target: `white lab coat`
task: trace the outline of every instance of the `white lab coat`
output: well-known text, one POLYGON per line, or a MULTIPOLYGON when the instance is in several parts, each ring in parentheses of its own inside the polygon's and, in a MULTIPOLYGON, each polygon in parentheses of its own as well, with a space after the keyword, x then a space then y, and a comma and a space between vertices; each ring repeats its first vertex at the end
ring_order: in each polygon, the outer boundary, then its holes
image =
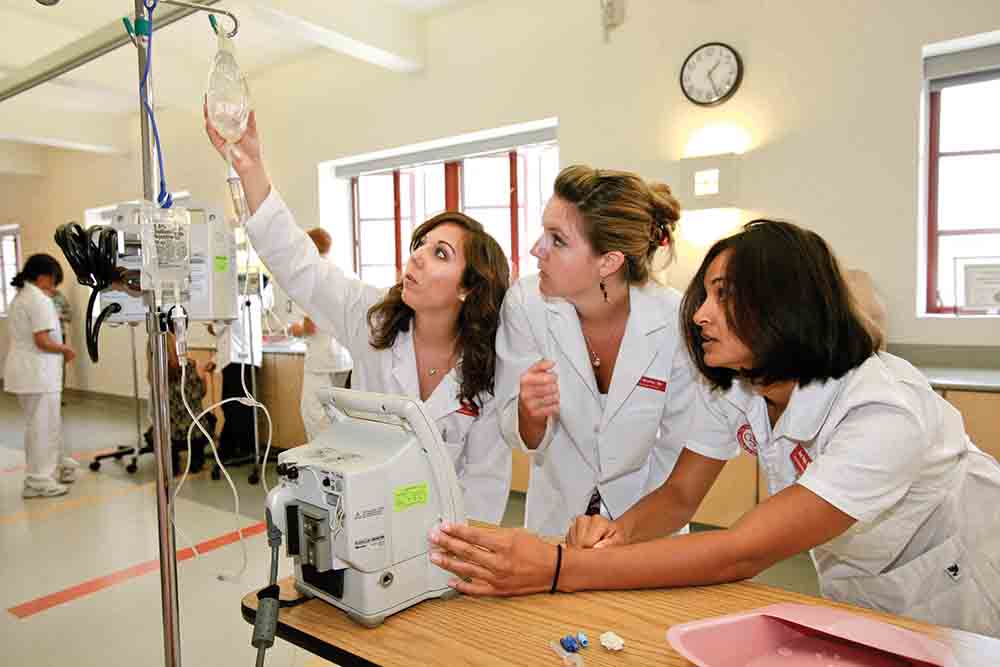
POLYGON ((707 408, 713 399, 692 365, 679 333, 679 293, 652 283, 630 287, 630 313, 603 410, 593 370, 575 307, 564 299, 543 297, 538 289, 538 275, 522 278, 506 293, 497 340, 497 394, 502 432, 509 445, 530 454, 531 464, 525 523, 527 529, 546 535, 565 535, 574 517, 584 513, 596 486, 611 517, 617 518, 648 493, 664 484, 684 447, 706 456, 723 460, 739 455, 738 445, 716 413, 707 408), (525 447, 518 430, 519 378, 528 367, 544 357, 555 361, 560 393, 560 412, 556 418, 550 418, 542 441, 534 451, 525 447))
POLYGON ((44 292, 32 283, 26 282, 11 303, 8 315, 10 338, 10 347, 5 361, 4 382, 6 391, 16 394, 25 413, 26 429, 25 433, 26 475, 28 482, 41 483, 54 480, 60 459, 68 455, 62 433, 60 405, 64 356, 60 353, 46 352, 38 348, 34 340, 34 332, 48 331, 50 338, 57 343, 62 343, 61 328, 54 302, 44 292))
MULTIPOLYGON (((385 291, 349 277, 334 264, 321 258, 312 240, 297 226, 291 213, 274 188, 247 224, 249 236, 257 252, 286 293, 308 313, 320 329, 328 330, 348 349, 353 360, 352 389, 401 395, 419 399, 419 383, 411 331, 399 333, 391 349, 377 350, 370 345, 367 311, 384 296, 385 291)), ((469 518, 498 524, 506 506, 511 476, 511 453, 501 440, 497 425, 494 399, 481 395, 479 410, 462 404, 458 397, 460 380, 455 368, 445 376, 425 403, 426 408, 435 421, 455 465, 459 483, 464 493, 466 512, 469 518)))
POLYGON ((959 411, 933 391, 924 376, 907 362, 888 353, 878 353, 841 378, 795 388, 788 405, 772 431, 763 398, 737 380, 725 396, 730 427, 748 453, 757 455, 772 495, 797 482, 858 521, 847 532, 811 550, 824 596, 929 622, 995 636, 1000 635, 1000 466, 968 440, 959 411))
POLYGON ((34 332, 48 331, 51 339, 58 343, 62 342, 61 326, 54 303, 41 289, 26 281, 11 303, 8 318, 9 325, 10 347, 5 363, 4 375, 5 389, 12 393, 21 394, 62 392, 63 354, 46 352, 38 348, 34 340, 34 332))

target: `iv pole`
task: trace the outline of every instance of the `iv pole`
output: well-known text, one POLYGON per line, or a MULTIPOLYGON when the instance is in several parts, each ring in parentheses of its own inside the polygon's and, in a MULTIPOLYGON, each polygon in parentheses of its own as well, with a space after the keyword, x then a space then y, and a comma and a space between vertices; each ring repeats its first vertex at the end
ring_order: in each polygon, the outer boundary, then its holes
MULTIPOLYGON (((155 293, 148 289, 143 295, 147 310, 146 325, 152 352, 151 373, 151 391, 154 453, 157 464, 156 484, 162 607, 164 638, 164 657, 166 667, 181 667, 180 652, 175 539, 171 518, 173 512, 170 488, 172 465, 167 390, 166 316, 155 302, 155 293)), ((139 39, 128 35, 119 35, 96 41, 83 39, 85 49, 60 63, 32 68, 23 77, 10 77, 10 83, 0 84, 0 102, 64 74, 130 42, 136 47, 140 81, 145 70, 147 55, 139 39)), ((204 0, 200 3, 177 0, 159 0, 158 4, 175 5, 184 8, 162 16, 154 28, 161 28, 199 11, 229 16, 235 27, 227 34, 231 39, 238 31, 238 21, 232 13, 211 7, 220 0, 204 0)), ((153 156, 149 121, 140 92, 140 118, 143 198, 154 202, 153 173, 153 156)), ((143 0, 134 0, 134 19, 145 18, 146 8, 143 0)), ((151 82, 146 83, 147 102, 152 106, 151 82)), ((43 5, 52 5, 56 2, 40 1, 43 5)))
MULTIPOLYGON (((148 289, 143 295, 147 307, 146 326, 152 350, 151 389, 154 455, 157 461, 156 485, 163 626, 164 656, 166 667, 181 667, 175 535, 171 518, 173 514, 172 497, 170 493, 172 462, 169 429, 170 422, 167 389, 166 315, 155 301, 155 293, 148 289)), ((155 201, 153 183, 153 159, 149 119, 145 111, 140 91, 140 114, 143 196, 146 201, 155 201)), ((137 38, 138 72, 141 80, 146 67, 147 53, 137 38)), ((217 10, 191 3, 174 0, 160 0, 165 4, 174 4, 220 14, 217 10)), ((135 19, 145 17, 144 0, 135 0, 135 19)), ((148 80, 145 87, 146 105, 153 106, 151 84, 148 80)))

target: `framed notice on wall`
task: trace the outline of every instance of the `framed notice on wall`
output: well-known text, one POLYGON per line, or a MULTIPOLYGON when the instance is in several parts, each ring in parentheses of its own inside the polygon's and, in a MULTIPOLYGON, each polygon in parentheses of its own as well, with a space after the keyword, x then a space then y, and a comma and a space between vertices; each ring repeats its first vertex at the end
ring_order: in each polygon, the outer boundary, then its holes
POLYGON ((957 312, 968 314, 1000 314, 1000 257, 955 257, 955 300, 957 312))

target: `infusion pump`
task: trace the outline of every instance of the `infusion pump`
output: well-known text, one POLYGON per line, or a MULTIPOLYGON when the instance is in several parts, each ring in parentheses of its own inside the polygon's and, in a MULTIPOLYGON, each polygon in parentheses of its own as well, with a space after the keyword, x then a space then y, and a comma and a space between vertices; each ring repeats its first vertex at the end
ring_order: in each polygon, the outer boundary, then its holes
MULTIPOLYGON (((176 280, 180 299, 192 321, 229 321, 238 317, 237 270, 236 243, 233 229, 228 225, 219 209, 209 208, 177 208, 164 211, 154 209, 146 203, 130 202, 116 207, 110 215, 109 225, 118 231, 117 267, 124 269, 134 276, 141 276, 141 290, 154 290, 153 281, 159 277, 149 267, 168 267, 170 286, 176 280), (165 246, 172 256, 167 258, 165 246)), ((122 309, 108 318, 112 322, 137 322, 145 320, 147 308, 142 298, 121 291, 107 290, 100 294, 101 308, 117 301, 122 309)), ((162 289, 162 306, 165 311, 176 301, 173 289, 162 289)))

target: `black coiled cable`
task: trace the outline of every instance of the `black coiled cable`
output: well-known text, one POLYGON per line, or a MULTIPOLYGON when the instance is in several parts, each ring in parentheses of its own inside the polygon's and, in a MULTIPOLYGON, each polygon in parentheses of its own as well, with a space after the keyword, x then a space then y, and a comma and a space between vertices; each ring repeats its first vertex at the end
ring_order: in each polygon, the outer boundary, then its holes
POLYGON ((94 363, 98 362, 98 337, 101 326, 108 316, 121 310, 120 304, 113 303, 104 308, 95 320, 93 314, 99 293, 111 286, 118 276, 117 265, 118 231, 112 228, 101 226, 95 226, 85 230, 79 224, 71 222, 58 227, 55 233, 55 239, 77 277, 78 283, 92 288, 85 321, 86 342, 89 356, 94 363))

